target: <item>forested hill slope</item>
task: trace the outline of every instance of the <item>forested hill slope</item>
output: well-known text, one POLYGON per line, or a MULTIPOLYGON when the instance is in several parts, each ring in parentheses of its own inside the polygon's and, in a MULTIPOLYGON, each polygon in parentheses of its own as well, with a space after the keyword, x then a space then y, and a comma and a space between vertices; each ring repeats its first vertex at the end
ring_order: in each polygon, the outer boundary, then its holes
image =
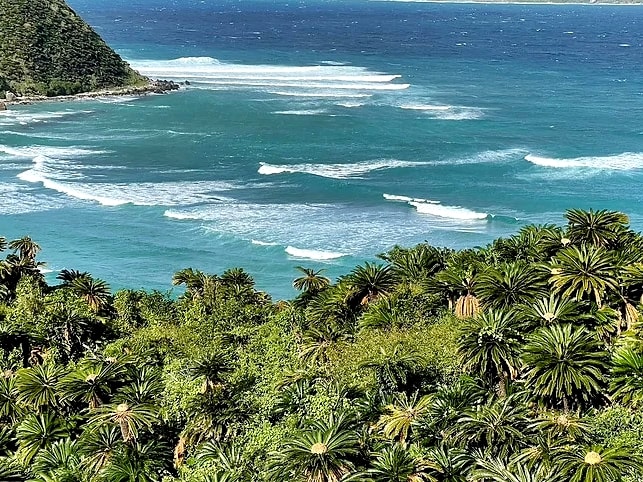
POLYGON ((109 87, 117 87, 136 83, 144 80, 107 45, 93 29, 87 24, 62 0, 0 0, 0 89, 8 89, 21 93, 35 93, 51 95, 69 94, 109 87))

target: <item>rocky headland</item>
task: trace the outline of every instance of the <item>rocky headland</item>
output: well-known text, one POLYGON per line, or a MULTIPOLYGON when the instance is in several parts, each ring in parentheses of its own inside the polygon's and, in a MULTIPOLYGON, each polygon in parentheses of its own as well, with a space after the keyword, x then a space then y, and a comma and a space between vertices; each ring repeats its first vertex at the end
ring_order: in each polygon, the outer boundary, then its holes
POLYGON ((11 104, 50 100, 60 100, 115 95, 141 95, 166 92, 178 89, 178 84, 166 81, 153 81, 139 74, 103 41, 101 37, 62 0, 0 0, 0 110, 11 104))

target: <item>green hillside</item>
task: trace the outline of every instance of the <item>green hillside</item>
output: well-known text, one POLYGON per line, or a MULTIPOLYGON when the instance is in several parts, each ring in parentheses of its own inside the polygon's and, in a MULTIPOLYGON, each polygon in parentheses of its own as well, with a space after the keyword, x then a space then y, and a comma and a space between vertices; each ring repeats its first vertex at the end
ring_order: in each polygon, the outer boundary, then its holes
POLYGON ((100 37, 62 0, 0 0, 0 89, 29 94, 63 95, 111 87, 117 87, 141 82, 143 78, 130 68, 100 37))

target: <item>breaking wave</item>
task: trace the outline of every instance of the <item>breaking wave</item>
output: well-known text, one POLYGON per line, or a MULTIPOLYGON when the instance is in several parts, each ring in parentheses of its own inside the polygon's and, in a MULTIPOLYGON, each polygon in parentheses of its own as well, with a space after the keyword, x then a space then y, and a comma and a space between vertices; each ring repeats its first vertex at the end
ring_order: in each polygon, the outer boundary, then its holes
POLYGON ((610 156, 594 156, 571 158, 554 158, 542 157, 530 154, 526 155, 524 159, 533 164, 543 167, 558 168, 563 169, 567 168, 607 170, 619 170, 623 171, 641 169, 643 168, 643 152, 628 152, 610 156))
POLYGON ((261 163, 257 173, 264 175, 273 175, 287 173, 303 173, 322 177, 338 179, 344 179, 357 177, 373 171, 388 169, 413 167, 428 164, 421 162, 412 162, 393 159, 380 159, 382 160, 367 161, 349 164, 304 164, 282 165, 275 165, 267 163, 261 163))
POLYGON ((417 212, 421 214, 426 214, 437 217, 459 220, 486 220, 490 218, 489 214, 472 210, 458 206, 453 206, 443 205, 438 201, 434 201, 395 195, 385 194, 382 196, 388 200, 399 201, 404 202, 416 208, 417 212))
POLYGON ((185 57, 172 60, 130 60, 130 64, 142 74, 152 78, 160 78, 178 81, 189 81, 191 86, 216 90, 243 89, 264 91, 279 95, 319 97, 333 97, 370 95, 369 92, 406 90, 411 84, 396 82, 402 75, 378 72, 374 72, 362 67, 324 63, 320 65, 300 66, 270 65, 249 65, 224 62, 208 57, 185 57))
POLYGON ((322 260, 330 260, 340 258, 346 256, 344 253, 306 249, 302 249, 291 246, 285 248, 286 253, 293 257, 307 259, 324 261, 322 260))

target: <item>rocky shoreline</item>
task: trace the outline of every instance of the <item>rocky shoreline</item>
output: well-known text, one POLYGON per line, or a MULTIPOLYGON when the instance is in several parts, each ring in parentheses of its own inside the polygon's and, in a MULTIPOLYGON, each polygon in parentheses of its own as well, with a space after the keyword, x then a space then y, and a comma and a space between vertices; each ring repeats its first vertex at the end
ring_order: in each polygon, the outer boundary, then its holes
POLYGON ((77 100, 88 99, 100 97, 107 97, 131 95, 142 96, 153 94, 163 94, 180 89, 180 84, 172 81, 162 80, 153 80, 146 84, 139 86, 132 86, 101 90, 99 91, 87 92, 71 95, 49 97, 40 95, 38 96, 20 96, 16 95, 11 92, 6 92, 4 100, 0 100, 0 111, 8 109, 10 105, 32 104, 38 102, 47 102, 77 100))

